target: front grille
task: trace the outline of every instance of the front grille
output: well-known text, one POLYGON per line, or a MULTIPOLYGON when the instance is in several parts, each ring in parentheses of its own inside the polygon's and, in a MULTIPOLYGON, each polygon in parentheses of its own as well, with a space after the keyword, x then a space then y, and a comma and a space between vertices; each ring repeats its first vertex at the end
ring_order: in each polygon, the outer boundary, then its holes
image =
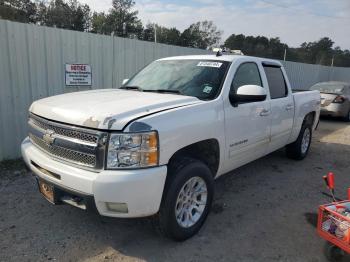
POLYGON ((103 168, 105 145, 107 134, 103 132, 80 128, 72 127, 68 125, 58 123, 33 115, 31 115, 29 119, 29 136, 32 143, 50 156, 70 163, 92 169, 99 169, 103 168))
POLYGON ((40 119, 32 117, 30 119, 33 123, 35 125, 45 130, 52 130, 57 134, 68 137, 77 139, 88 142, 95 143, 96 143, 98 138, 97 135, 90 134, 81 132, 67 128, 56 126, 52 124, 48 121, 44 119, 40 119))
POLYGON ((33 144, 34 144, 51 155, 55 157, 62 158, 60 159, 66 160, 79 164, 91 167, 95 167, 96 165, 96 156, 79 152, 64 148, 60 147, 61 146, 51 145, 47 144, 45 141, 31 134, 29 136, 33 144))

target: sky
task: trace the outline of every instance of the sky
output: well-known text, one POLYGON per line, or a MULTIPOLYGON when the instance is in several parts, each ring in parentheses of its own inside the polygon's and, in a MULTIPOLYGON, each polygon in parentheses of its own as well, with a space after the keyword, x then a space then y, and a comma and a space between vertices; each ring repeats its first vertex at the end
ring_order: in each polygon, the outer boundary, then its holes
MULTIPOLYGON (((212 20, 219 29, 223 31, 222 39, 223 41, 232 34, 240 34, 257 36, 261 35, 269 37, 280 37, 281 41, 286 43, 292 47, 298 47, 301 43, 315 41, 325 36, 329 37, 335 42, 334 46, 339 46, 343 49, 350 49, 350 0, 218 0, 214 1, 206 0, 180 0, 176 1, 162 0, 136 0, 135 9, 139 12, 138 16, 144 24, 150 22, 169 27, 175 27, 182 31, 194 22, 206 20, 212 20)), ((90 8, 94 11, 108 11, 111 7, 111 0, 80 0, 80 2, 89 4, 90 8)))

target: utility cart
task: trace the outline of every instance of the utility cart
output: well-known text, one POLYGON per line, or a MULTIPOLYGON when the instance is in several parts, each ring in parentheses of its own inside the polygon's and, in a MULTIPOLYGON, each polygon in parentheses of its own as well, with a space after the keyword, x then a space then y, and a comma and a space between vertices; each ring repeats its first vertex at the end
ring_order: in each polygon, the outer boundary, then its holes
MULTIPOLYGON (((318 213, 318 217, 317 230, 319 235, 327 241, 325 251, 327 258, 331 261, 342 261, 342 260, 346 253, 350 255, 350 200, 341 200, 335 197, 334 192, 334 177, 333 173, 329 173, 324 179, 327 185, 331 192, 331 197, 333 198, 333 202, 328 204, 322 205, 319 208, 318 213)), ((350 187, 348 190, 348 199, 350 199, 350 187)))

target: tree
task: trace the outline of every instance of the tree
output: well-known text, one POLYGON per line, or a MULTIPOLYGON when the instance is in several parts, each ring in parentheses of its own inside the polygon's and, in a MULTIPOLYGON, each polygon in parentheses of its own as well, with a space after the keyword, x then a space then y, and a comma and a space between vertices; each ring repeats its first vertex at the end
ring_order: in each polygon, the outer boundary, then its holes
POLYGON ((53 0, 46 6, 41 6, 40 12, 41 10, 40 16, 42 20, 41 23, 43 25, 80 31, 87 31, 90 27, 90 9, 88 5, 83 5, 76 1, 78 0, 71 0, 68 2, 61 0, 53 0))
POLYGON ((344 51, 339 48, 341 47, 335 47, 333 51, 334 65, 344 67, 350 67, 350 51, 348 50, 344 50, 344 51))
POLYGON ((71 28, 72 30, 81 31, 89 31, 91 22, 90 19, 90 8, 87 4, 83 5, 79 4, 76 0, 72 0, 70 5, 72 18, 71 19, 72 23, 71 28))
POLYGON ((282 59, 286 48, 287 56, 287 60, 292 61, 314 64, 331 65, 332 57, 334 60, 334 66, 350 66, 350 50, 342 50, 338 47, 333 48, 334 43, 329 37, 324 37, 317 41, 313 42, 304 42, 297 48, 291 48, 286 44, 281 42, 278 37, 268 39, 262 36, 256 36, 258 37, 233 34, 227 38, 224 46, 229 48, 242 50, 242 52, 248 55, 278 59, 282 59))
POLYGON ((149 23, 148 23, 143 31, 143 35, 142 39, 146 41, 154 41, 154 30, 155 24, 149 23))
POLYGON ((234 50, 243 50, 245 41, 245 36, 242 34, 237 35, 233 34, 227 38, 224 44, 224 46, 234 50))
POLYGON ((163 28, 161 31, 161 37, 162 43, 173 45, 178 45, 180 44, 180 40, 181 34, 179 30, 174 27, 172 28, 163 28), (164 37, 164 40, 162 40, 162 37, 164 37))
POLYGON ((300 59, 309 63, 321 64, 326 65, 330 65, 330 62, 332 58, 333 51, 332 47, 334 43, 331 39, 327 37, 322 37, 319 41, 306 43, 306 42, 303 43, 297 51, 299 53, 299 57, 300 59))
POLYGON ((221 38, 222 32, 223 31, 219 31, 212 21, 205 21, 199 22, 189 25, 191 26, 185 30, 181 35, 181 45, 190 47, 206 49, 213 46, 218 44, 221 38))
POLYGON ((30 0, 0 0, 0 18, 15 21, 26 23, 36 23, 37 8, 36 4, 30 0))
POLYGON ((125 37, 133 37, 142 38, 143 30, 143 26, 141 22, 137 17, 138 11, 133 11, 132 9, 136 3, 132 0, 112 0, 112 8, 108 14, 100 13, 95 13, 92 19, 92 32, 97 32, 105 34, 111 34, 113 31, 116 36, 125 37))
POLYGON ((101 13, 94 12, 92 16, 91 23, 91 32, 101 34, 107 34, 105 33, 112 30, 110 29, 108 29, 107 26, 107 15, 103 12, 99 12, 101 13))
POLYGON ((261 57, 273 58, 278 59, 282 59, 284 54, 284 49, 289 47, 285 44, 280 42, 279 37, 267 39, 269 38, 262 36, 253 37, 255 36, 245 36, 241 34, 237 35, 233 34, 225 41, 225 47, 232 49, 236 49, 240 50, 245 54, 261 57))
POLYGON ((181 34, 179 30, 174 27, 173 28, 169 28, 161 26, 154 24, 148 23, 145 28, 143 32, 143 37, 142 39, 146 41, 154 41, 154 30, 156 26, 157 43, 161 43, 173 45, 180 45, 180 38, 181 34))

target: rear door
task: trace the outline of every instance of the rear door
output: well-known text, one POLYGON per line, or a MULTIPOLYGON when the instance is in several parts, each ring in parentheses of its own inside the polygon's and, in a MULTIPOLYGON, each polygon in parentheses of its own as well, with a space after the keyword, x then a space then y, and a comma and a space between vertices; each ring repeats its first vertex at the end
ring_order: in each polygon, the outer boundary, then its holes
MULTIPOLYGON (((251 102, 241 103, 237 105, 232 105, 229 100, 228 96, 224 99, 225 123, 226 146, 228 155, 227 168, 230 170, 265 155, 268 148, 270 129, 270 105, 267 97, 265 101, 257 102, 251 102)), ((264 87, 261 77, 261 74, 263 70, 262 66, 254 62, 244 62, 238 66, 230 86, 230 92, 236 92, 239 87, 245 85, 258 85, 264 87)))
POLYGON ((271 117, 271 129, 269 149, 268 151, 271 152, 286 145, 291 133, 293 124, 294 112, 294 102, 292 93, 288 87, 284 74, 281 67, 277 65, 265 64, 263 62, 263 65, 269 88, 270 93, 271 117))

